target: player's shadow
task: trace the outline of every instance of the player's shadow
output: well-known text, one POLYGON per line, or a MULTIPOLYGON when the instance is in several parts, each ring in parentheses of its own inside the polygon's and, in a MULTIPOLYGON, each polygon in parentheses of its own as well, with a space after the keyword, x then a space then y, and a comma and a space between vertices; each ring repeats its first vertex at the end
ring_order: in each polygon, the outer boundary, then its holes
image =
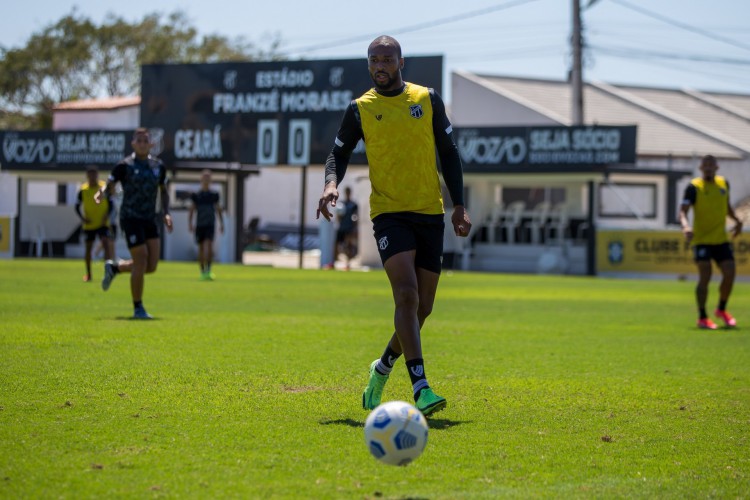
POLYGON ((114 319, 118 321, 126 321, 141 322, 146 323, 155 321, 159 321, 162 319, 158 317, 153 317, 149 320, 138 319, 134 318, 131 316, 118 316, 114 318, 114 319))
POLYGON ((343 419, 323 419, 318 422, 322 425, 345 425, 350 427, 359 428, 364 428, 364 421, 359 421, 348 418, 343 419))
POLYGON ((427 420, 430 430, 442 430, 461 425, 466 424, 470 424, 473 422, 469 420, 466 421, 454 420, 442 418, 428 418, 427 420))
MULTIPOLYGON (((460 421, 448 419, 437 419, 433 418, 431 419, 427 419, 428 425, 431 430, 441 430, 464 424, 471 423, 471 421, 460 421)), ((364 428, 364 421, 360 421, 349 418, 345 418, 343 419, 323 419, 318 422, 322 425, 343 425, 355 428, 364 428)))

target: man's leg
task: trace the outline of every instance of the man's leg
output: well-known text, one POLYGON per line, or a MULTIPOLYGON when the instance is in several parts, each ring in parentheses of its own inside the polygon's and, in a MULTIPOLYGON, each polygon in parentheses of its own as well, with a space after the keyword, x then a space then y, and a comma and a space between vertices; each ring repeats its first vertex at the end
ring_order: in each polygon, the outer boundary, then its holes
POLYGON ((727 259, 718 264, 722 274, 722 278, 719 289, 719 301, 717 309, 715 311, 715 315, 721 319, 727 327, 732 327, 736 326, 736 320, 726 310, 726 306, 731 294, 736 274, 736 268, 734 259, 727 259))
POLYGON ((698 325, 700 328, 715 329, 716 325, 709 319, 706 310, 706 306, 708 295, 708 289, 712 273, 711 262, 710 260, 700 260, 696 262, 699 276, 695 291, 696 303, 698 309, 699 315, 698 325))
POLYGON ((208 274, 209 272, 209 277, 211 277, 211 270, 213 258, 213 240, 208 238, 203 241, 205 262, 205 269, 208 274))
POLYGON ((415 250, 395 254, 385 262, 384 267, 390 283, 394 300, 394 324, 399 345, 407 361, 418 358, 422 358, 421 344, 419 331, 420 327, 418 314, 419 304, 419 294, 417 274, 414 263, 415 250))
POLYGON ((104 251, 105 260, 111 260, 113 257, 113 244, 110 238, 105 236, 99 238, 104 251))
POLYGON ((399 253, 389 258, 384 265, 391 284, 395 306, 394 323, 398 340, 403 351, 412 386, 415 401, 419 410, 427 416, 441 410, 447 405, 445 399, 434 394, 427 381, 421 345, 421 326, 432 311, 439 274, 416 268, 414 262, 416 250, 399 253))
POLYGON ((84 277, 84 281, 91 281, 91 269, 92 253, 93 245, 94 241, 87 238, 85 241, 85 258, 84 256, 85 262, 86 274, 84 277))
POLYGON ((204 251, 204 241, 202 240, 198 242, 198 258, 200 269, 202 276, 206 271, 204 251))
POLYGON ((130 248, 131 259, 119 262, 116 266, 119 273, 130 273, 130 280, 131 296, 134 303, 142 301, 144 278, 148 261, 148 250, 146 244, 142 244, 130 248))
POLYGON ((414 263, 415 250, 395 254, 387 260, 384 265, 391 285, 395 306, 394 321, 395 331, 382 357, 372 362, 368 384, 363 392, 363 409, 373 409, 380 404, 383 389, 393 367, 393 362, 405 351, 407 361, 421 360, 421 346, 419 336, 419 324, 417 316, 418 306, 418 283, 414 263))

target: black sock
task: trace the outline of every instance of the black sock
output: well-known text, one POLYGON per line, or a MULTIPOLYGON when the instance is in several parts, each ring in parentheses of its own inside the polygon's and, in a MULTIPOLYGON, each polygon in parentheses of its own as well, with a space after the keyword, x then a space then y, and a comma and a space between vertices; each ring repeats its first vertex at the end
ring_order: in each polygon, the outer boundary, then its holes
POLYGON ((134 309, 138 309, 143 307, 142 301, 133 301, 134 309))
POLYGON ((401 356, 401 353, 396 353, 391 347, 389 342, 380 359, 379 372, 387 370, 387 373, 381 373, 384 374, 389 374, 398 358, 401 356))
POLYGON ((719 302, 718 309, 721 311, 725 311, 727 303, 727 301, 725 300, 720 300, 719 302))
POLYGON ((704 319, 708 318, 705 307, 703 307, 699 309, 699 315, 700 319, 704 319))
POLYGON ((112 270, 115 275, 119 273, 120 273, 119 267, 119 263, 115 262, 111 267, 112 270))
POLYGON ((415 402, 418 398, 422 389, 429 387, 426 378, 424 367, 424 363, 422 358, 417 358, 406 361, 407 370, 412 384, 415 402))

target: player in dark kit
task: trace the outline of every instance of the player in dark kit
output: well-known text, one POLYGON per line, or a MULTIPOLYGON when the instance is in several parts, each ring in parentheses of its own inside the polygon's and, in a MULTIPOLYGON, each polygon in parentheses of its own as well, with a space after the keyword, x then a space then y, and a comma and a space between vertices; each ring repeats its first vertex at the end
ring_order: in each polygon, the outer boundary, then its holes
POLYGON ((336 248, 334 260, 336 260, 339 253, 343 252, 346 258, 346 270, 349 270, 351 266, 351 260, 356 256, 357 250, 357 238, 358 204, 351 199, 351 187, 345 187, 345 197, 339 208, 339 225, 336 237, 336 248))
POLYGON ((381 35, 368 46, 368 68, 375 87, 351 103, 345 113, 332 150, 326 162, 325 187, 319 202, 317 215, 331 220, 329 205, 335 206, 339 196, 337 188, 344 176, 351 153, 360 139, 365 141, 372 191, 370 197, 371 217, 381 259, 391 286, 395 307, 394 322, 395 330, 382 356, 371 364, 369 381, 361 400, 365 409, 373 409, 380 403, 383 389, 396 359, 404 353, 416 405, 423 414, 429 415, 446 407, 446 399, 434 393, 427 381, 422 353, 421 328, 432 310, 441 269, 444 227, 444 209, 436 155, 437 150, 444 179, 454 205, 451 221, 456 236, 467 237, 472 224, 464 207, 462 167, 458 150, 452 138, 452 128, 440 96, 431 89, 403 81, 401 73, 404 64, 399 43, 391 37, 381 35))
POLYGON ((220 233, 224 233, 224 226, 221 207, 219 203, 219 193, 210 189, 211 183, 211 170, 203 170, 201 177, 201 190, 191 195, 192 204, 189 210, 188 217, 189 230, 195 233, 195 238, 199 248, 199 261, 202 280, 213 280, 215 277, 211 269, 213 257, 213 244, 215 233, 215 221, 218 217, 220 233), (193 222, 193 212, 197 212, 195 226, 193 222))
POLYGON ((101 199, 105 192, 112 193, 117 182, 121 184, 123 192, 123 199, 120 211, 120 222, 132 259, 115 262, 108 260, 105 264, 105 275, 102 281, 102 290, 108 290, 114 277, 121 272, 131 273, 130 284, 134 310, 133 319, 152 319, 143 306, 142 300, 144 285, 144 274, 156 272, 160 251, 160 241, 156 209, 157 198, 160 196, 163 220, 168 232, 172 232, 172 219, 169 213, 169 198, 167 188, 166 168, 160 159, 153 157, 149 154, 152 145, 148 130, 144 128, 137 128, 134 133, 132 143, 134 153, 117 164, 112 171, 104 188, 98 193, 97 198, 101 199))

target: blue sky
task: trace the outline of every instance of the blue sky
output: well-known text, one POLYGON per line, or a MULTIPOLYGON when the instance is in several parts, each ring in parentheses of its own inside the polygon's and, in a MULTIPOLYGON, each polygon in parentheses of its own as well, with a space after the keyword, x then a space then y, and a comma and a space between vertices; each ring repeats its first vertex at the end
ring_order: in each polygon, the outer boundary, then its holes
MULTIPOLYGON (((275 0, 266 2, 215 0, 210 1, 180 0, 114 2, 107 0, 78 0, 72 3, 55 0, 27 0, 15 3, 11 12, 0 17, 0 45, 6 48, 21 46, 30 35, 75 9, 99 23, 109 12, 133 21, 148 13, 183 10, 202 34, 216 33, 230 37, 242 36, 261 47, 276 33, 282 42, 282 49, 292 58, 314 59, 364 57, 369 40, 380 34, 393 34, 401 43, 407 62, 410 55, 444 55, 446 100, 450 101, 449 71, 457 69, 489 74, 565 80, 570 58, 571 0, 524 0, 426 1, 380 0, 374 3, 355 0, 275 0)), ((598 0, 583 12, 586 40, 589 45, 584 79, 626 84, 750 93, 750 0, 598 0)), ((580 0, 585 7, 591 0, 580 0)))

